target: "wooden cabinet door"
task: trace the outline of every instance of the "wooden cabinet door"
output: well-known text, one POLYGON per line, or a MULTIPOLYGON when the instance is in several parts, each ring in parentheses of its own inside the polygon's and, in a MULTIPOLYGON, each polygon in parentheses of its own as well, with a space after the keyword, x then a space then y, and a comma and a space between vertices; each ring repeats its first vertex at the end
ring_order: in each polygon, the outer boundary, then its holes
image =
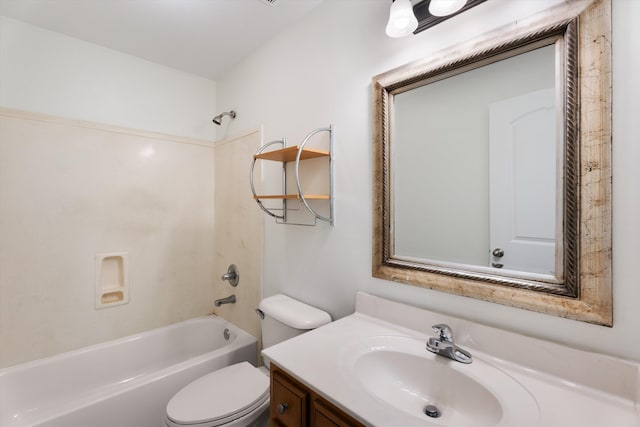
POLYGON ((322 397, 299 382, 283 370, 271 363, 270 421, 271 426, 280 427, 366 427, 365 426, 322 397))
POLYGON ((278 370, 271 373, 271 387, 270 420, 272 425, 286 427, 302 427, 306 426, 308 421, 307 412, 309 394, 306 390, 294 384, 278 370))

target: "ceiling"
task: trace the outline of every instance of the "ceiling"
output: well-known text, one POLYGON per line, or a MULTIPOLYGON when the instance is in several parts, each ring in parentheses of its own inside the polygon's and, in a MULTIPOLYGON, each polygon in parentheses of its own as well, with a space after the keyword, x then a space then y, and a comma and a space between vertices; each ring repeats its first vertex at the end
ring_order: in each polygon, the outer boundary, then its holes
POLYGON ((0 0, 0 15, 15 19, 180 70, 214 80, 289 25, 294 23, 324 0, 0 0))

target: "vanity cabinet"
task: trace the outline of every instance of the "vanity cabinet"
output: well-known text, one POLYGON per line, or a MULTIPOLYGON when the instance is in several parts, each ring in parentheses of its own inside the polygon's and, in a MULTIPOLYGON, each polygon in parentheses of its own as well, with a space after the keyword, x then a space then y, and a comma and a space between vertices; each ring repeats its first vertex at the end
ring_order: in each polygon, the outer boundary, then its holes
POLYGON ((271 388, 270 403, 270 420, 271 426, 286 427, 364 427, 364 425, 354 419, 313 391, 293 378, 287 373, 271 362, 270 375, 271 388))

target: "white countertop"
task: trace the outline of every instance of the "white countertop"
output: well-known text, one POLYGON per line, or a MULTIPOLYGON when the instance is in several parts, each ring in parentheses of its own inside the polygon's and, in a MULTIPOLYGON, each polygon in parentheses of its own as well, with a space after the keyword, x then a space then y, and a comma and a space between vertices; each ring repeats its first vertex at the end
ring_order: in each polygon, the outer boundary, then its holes
POLYGON ((637 364, 603 355, 586 352, 427 311, 360 293, 354 314, 264 350, 263 355, 354 417, 367 425, 385 427, 438 426, 445 425, 437 419, 419 418, 400 411, 365 391, 359 381, 352 376, 346 362, 351 343, 371 337, 390 336, 409 337, 426 341, 432 335, 431 324, 446 323, 452 327, 458 345, 471 352, 473 356, 509 375, 529 391, 538 404, 540 415, 537 426, 544 427, 640 427, 640 368, 637 364))

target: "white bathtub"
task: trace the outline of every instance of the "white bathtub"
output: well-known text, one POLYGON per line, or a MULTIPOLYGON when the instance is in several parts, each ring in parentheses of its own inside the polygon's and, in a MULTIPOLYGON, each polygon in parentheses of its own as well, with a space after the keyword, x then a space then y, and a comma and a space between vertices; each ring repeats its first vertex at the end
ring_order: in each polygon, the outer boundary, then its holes
POLYGON ((256 362, 257 343, 255 338, 232 324, 216 316, 199 318, 43 359, 0 370, 0 427, 32 426, 63 427, 158 427, 162 426, 167 402, 183 386, 208 372, 242 361, 256 362), (231 331, 228 341, 224 336, 224 329, 231 331))

